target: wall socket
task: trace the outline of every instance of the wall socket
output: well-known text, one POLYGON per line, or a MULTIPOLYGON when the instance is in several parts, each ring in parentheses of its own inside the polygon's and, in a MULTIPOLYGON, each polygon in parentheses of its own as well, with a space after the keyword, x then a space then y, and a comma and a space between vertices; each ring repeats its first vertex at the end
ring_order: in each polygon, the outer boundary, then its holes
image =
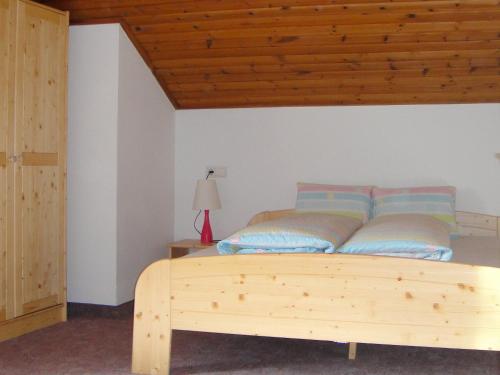
POLYGON ((227 167, 215 166, 207 166, 206 169, 207 176, 210 171, 214 171, 214 173, 209 176, 212 177, 219 178, 223 178, 227 177, 227 167))

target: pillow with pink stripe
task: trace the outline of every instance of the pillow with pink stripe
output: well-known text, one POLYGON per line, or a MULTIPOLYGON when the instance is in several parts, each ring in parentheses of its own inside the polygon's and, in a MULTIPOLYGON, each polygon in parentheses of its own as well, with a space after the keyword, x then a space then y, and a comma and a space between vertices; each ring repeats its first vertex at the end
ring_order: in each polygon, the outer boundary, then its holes
POLYGON ((329 213, 361 219, 365 224, 369 217, 371 206, 371 196, 372 186, 329 185, 328 184, 298 183, 297 188, 296 210, 306 212, 318 212, 329 213))
POLYGON ((390 188, 373 188, 373 217, 376 217, 395 214, 424 214, 429 215, 446 223, 449 225, 452 236, 457 235, 458 233, 455 216, 455 201, 456 189, 452 186, 432 186, 428 187, 390 188))

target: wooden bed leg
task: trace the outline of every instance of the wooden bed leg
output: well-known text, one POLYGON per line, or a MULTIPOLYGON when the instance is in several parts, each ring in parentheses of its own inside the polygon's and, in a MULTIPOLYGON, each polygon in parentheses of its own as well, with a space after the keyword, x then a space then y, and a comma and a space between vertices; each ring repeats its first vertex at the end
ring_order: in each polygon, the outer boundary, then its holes
POLYGON ((357 343, 351 342, 349 343, 348 344, 348 359, 350 360, 354 360, 356 359, 357 347, 357 343))
POLYGON ((170 260, 164 259, 152 264, 142 272, 137 283, 135 293, 134 319, 132 364, 132 372, 138 374, 168 374, 170 365, 171 336, 172 332, 171 328, 170 293, 170 260))

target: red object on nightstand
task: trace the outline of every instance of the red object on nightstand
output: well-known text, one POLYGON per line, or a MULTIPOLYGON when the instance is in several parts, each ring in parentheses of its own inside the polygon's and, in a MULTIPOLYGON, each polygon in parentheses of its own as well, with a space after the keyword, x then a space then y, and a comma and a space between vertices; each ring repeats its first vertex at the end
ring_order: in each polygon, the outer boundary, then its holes
POLYGON ((205 211, 204 223, 202 228, 201 237, 201 243, 208 244, 212 243, 213 242, 213 238, 209 217, 209 210, 205 208, 204 213, 205 211))

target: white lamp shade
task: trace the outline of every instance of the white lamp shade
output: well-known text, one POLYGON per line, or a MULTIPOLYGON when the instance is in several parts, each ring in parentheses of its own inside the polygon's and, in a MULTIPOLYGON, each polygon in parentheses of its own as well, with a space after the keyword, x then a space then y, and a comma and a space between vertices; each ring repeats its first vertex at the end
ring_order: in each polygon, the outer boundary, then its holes
POLYGON ((216 182, 214 179, 201 179, 197 181, 197 184, 193 204, 193 210, 210 210, 217 209, 221 208, 221 205, 218 193, 216 182))

